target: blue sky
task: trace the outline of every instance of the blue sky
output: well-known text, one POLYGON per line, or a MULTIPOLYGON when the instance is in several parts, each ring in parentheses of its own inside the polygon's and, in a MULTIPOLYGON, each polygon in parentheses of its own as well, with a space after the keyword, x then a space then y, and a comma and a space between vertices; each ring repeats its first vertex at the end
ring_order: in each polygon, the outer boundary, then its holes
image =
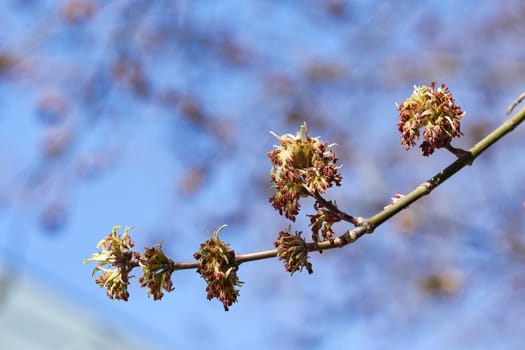
MULTIPOLYGON (((513 9, 520 3, 499 4, 488 1, 403 1, 391 4, 370 1, 346 2, 343 12, 334 11, 337 1, 306 1, 300 6, 294 2, 182 1, 171 2, 79 1, 93 6, 93 15, 72 25, 63 14, 69 2, 8 1, 0 4, 0 53, 18 62, 0 77, 0 259, 15 273, 37 281, 88 311, 102 323, 128 334, 136 334, 161 348, 208 346, 223 348, 329 349, 350 345, 360 348, 514 348, 524 337, 512 320, 520 320, 522 289, 510 287, 519 280, 524 267, 510 258, 510 248, 499 238, 508 230, 523 234, 523 185, 522 129, 509 136, 499 151, 489 151, 481 161, 408 210, 412 212, 345 249, 312 256, 315 274, 287 275, 279 261, 269 260, 242 265, 238 274, 244 283, 238 303, 226 314, 218 301, 206 301, 205 284, 193 270, 173 274, 175 291, 156 303, 132 282, 130 302, 111 302, 90 277, 92 267, 80 262, 95 251, 95 244, 116 225, 131 225, 137 248, 163 241, 167 253, 175 260, 189 261, 207 234, 223 224, 228 224, 221 237, 241 253, 270 249, 277 233, 289 224, 268 205, 270 164, 265 155, 276 141, 268 132, 293 133, 305 119, 313 135, 338 144, 335 150, 343 163, 343 189, 329 192, 342 206, 359 215, 372 215, 397 192, 407 192, 454 160, 444 152, 424 160, 417 150, 405 152, 399 144, 395 105, 410 95, 413 85, 445 81, 467 113, 463 127, 466 137, 457 143, 466 148, 476 140, 475 130, 487 131, 504 120, 504 109, 525 87, 519 79, 524 55, 519 41, 525 31, 513 9), (459 271, 464 288, 455 297, 429 297, 413 286, 426 271, 451 271, 459 271), (45 99, 57 96, 66 112, 46 109, 45 99), (403 230, 406 219, 413 223, 412 235, 403 230), (432 232, 442 224, 449 232, 432 232), (55 144, 59 152, 44 151, 55 144)), ((293 225, 307 233, 307 218, 293 225)))

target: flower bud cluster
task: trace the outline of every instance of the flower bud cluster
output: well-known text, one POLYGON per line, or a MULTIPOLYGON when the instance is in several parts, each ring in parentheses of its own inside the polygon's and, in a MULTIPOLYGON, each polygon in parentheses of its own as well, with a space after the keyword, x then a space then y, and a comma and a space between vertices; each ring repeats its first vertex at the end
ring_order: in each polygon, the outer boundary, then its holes
POLYGON ((110 299, 123 300, 127 301, 129 296, 127 288, 129 284, 129 273, 134 267, 138 266, 138 260, 139 254, 132 251, 134 244, 128 233, 133 227, 126 227, 123 234, 121 236, 117 234, 121 227, 116 225, 110 234, 100 241, 96 247, 102 249, 97 253, 92 254, 92 257, 84 260, 83 263, 93 262, 97 263, 93 271, 93 277, 99 271, 103 271, 95 282, 101 287, 106 287, 106 293, 110 299))
POLYGON ((295 137, 290 134, 279 136, 272 132, 281 144, 268 154, 272 164, 271 180, 275 193, 269 200, 272 205, 280 214, 293 221, 298 213, 300 208, 299 199, 306 196, 324 192, 335 183, 338 187, 343 179, 337 170, 341 167, 336 165, 337 158, 330 149, 334 144, 329 145, 325 142, 309 136, 306 123, 304 123, 295 137))
POLYGON ((420 87, 414 86, 414 92, 408 99, 398 105, 396 104, 399 114, 398 130, 401 132, 402 144, 407 150, 416 144, 415 140, 420 138, 420 129, 424 128, 423 136, 424 140, 420 146, 424 156, 428 156, 433 153, 435 149, 449 146, 453 137, 458 137, 463 135, 460 129, 460 121, 465 114, 460 107, 455 102, 454 98, 447 87, 443 84, 436 88, 436 83, 433 81, 430 87, 424 85, 420 87))
POLYGON ((315 242, 319 242, 321 237, 321 240, 329 240, 333 239, 334 233, 332 226, 335 222, 341 221, 341 218, 335 213, 327 209, 321 207, 317 201, 314 206, 318 213, 313 215, 308 215, 310 218, 310 224, 312 231, 312 240, 315 242))
POLYGON ((219 299, 223 304, 225 311, 228 311, 230 306, 237 301, 239 293, 235 286, 241 286, 242 282, 238 279, 237 272, 238 267, 235 262, 235 254, 228 244, 219 239, 218 234, 225 226, 225 224, 214 232, 214 236, 209 239, 200 245, 199 251, 194 254, 194 258, 198 261, 197 271, 207 283, 206 291, 208 300, 215 298, 219 299))
POLYGON ((159 243, 150 248, 145 247, 145 252, 139 257, 139 264, 143 271, 143 275, 139 279, 141 287, 148 287, 147 295, 153 295, 154 300, 160 300, 164 295, 162 291, 163 289, 168 292, 170 292, 174 289, 171 279, 171 275, 174 270, 172 261, 166 256, 162 250, 161 243, 159 243))
POLYGON ((284 262, 286 270, 292 275, 297 271, 301 271, 305 267, 309 274, 313 273, 312 265, 308 260, 308 249, 305 241, 301 236, 301 231, 297 232, 293 235, 291 234, 290 229, 279 232, 278 237, 274 243, 274 245, 277 249, 279 259, 284 262))

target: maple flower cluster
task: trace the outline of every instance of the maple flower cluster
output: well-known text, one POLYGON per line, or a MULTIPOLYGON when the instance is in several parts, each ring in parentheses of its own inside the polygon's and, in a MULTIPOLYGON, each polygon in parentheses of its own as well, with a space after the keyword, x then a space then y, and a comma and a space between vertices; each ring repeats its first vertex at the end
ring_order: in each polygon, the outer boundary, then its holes
POLYGON ((398 130, 401 132, 402 144, 407 150, 416 144, 415 140, 420 138, 420 129, 424 128, 423 135, 424 141, 420 146, 424 156, 428 156, 433 153, 435 149, 449 146, 453 137, 458 137, 463 135, 460 129, 460 121, 466 113, 455 102, 454 98, 447 87, 443 84, 436 88, 436 82, 432 82, 430 87, 424 85, 420 87, 414 86, 413 94, 406 100, 400 104, 396 104, 399 114, 398 130))
POLYGON ((321 237, 324 240, 333 240, 334 232, 331 225, 342 220, 336 213, 321 207, 317 201, 314 205, 314 207, 317 211, 317 213, 312 215, 308 215, 310 218, 310 224, 312 231, 312 240, 315 242, 319 242, 321 237))
POLYGON ((197 272, 207 283, 206 291, 208 300, 215 298, 219 299, 223 304, 225 311, 228 311, 230 306, 236 301, 239 294, 237 287, 242 285, 242 282, 238 279, 237 272, 238 267, 235 262, 235 254, 228 244, 219 239, 218 234, 226 225, 223 225, 214 232, 214 236, 202 243, 198 252, 194 253, 194 257, 198 262, 197 272))
POLYGON ((129 282, 129 273, 133 268, 138 266, 138 258, 141 255, 132 251, 134 244, 128 233, 133 227, 126 227, 122 235, 117 234, 121 227, 119 226, 114 226, 111 233, 100 241, 96 247, 101 249, 100 252, 92 254, 92 257, 84 260, 83 263, 93 262, 97 263, 93 271, 93 278, 100 271, 102 272, 95 282, 101 287, 106 287, 106 293, 110 299, 122 300, 127 301, 129 297, 129 293, 127 289, 129 282))
POLYGON ((148 287, 147 295, 153 295, 154 300, 161 300, 164 294, 163 294, 162 290, 169 292, 173 291, 173 284, 171 280, 171 275, 174 271, 173 262, 166 256, 162 250, 161 243, 159 243, 150 248, 145 247, 145 252, 139 257, 139 264, 143 271, 143 275, 139 279, 140 287, 148 287))
POLYGON ((269 200, 272 205, 280 214, 293 221, 298 213, 300 207, 299 198, 323 192, 334 184, 340 186, 343 177, 337 172, 340 166, 336 166, 337 158, 330 148, 335 144, 328 144, 310 136, 305 122, 295 137, 290 134, 279 136, 272 132, 281 144, 267 154, 272 163, 271 176, 272 187, 276 191, 269 200))
POLYGON ((305 267, 309 274, 313 273, 312 265, 308 260, 308 249, 305 241, 301 236, 301 232, 297 232, 293 235, 291 234, 290 229, 280 232, 274 244, 278 251, 277 255, 280 260, 284 262, 286 270, 292 275, 297 271, 301 271, 305 267))

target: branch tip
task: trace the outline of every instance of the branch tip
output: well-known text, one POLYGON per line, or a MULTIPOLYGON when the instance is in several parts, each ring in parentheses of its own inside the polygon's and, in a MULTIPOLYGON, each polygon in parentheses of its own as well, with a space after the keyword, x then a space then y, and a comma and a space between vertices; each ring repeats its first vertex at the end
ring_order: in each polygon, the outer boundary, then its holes
POLYGON ((519 104, 525 99, 525 92, 523 92, 523 93, 519 95, 517 99, 508 107, 506 112, 508 116, 509 115, 513 112, 514 108, 519 104))

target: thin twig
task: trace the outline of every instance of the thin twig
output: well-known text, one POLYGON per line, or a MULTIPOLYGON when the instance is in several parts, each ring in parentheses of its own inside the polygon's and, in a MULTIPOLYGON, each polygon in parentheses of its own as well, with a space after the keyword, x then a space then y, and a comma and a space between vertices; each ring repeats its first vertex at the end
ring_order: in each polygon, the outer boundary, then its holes
POLYGON ((510 115, 516 106, 520 103, 525 99, 525 92, 523 92, 507 109, 507 115, 510 115))
POLYGON ((330 200, 327 200, 322 197, 319 192, 315 192, 312 196, 313 196, 320 205, 320 206, 325 208, 329 210, 333 213, 337 215, 340 219, 346 221, 355 225, 356 226, 359 224, 358 220, 354 217, 340 210, 335 203, 330 200))
POLYGON ((198 267, 198 262, 196 261, 194 262, 172 262, 171 266, 172 266, 174 271, 176 270, 195 269, 198 267))

